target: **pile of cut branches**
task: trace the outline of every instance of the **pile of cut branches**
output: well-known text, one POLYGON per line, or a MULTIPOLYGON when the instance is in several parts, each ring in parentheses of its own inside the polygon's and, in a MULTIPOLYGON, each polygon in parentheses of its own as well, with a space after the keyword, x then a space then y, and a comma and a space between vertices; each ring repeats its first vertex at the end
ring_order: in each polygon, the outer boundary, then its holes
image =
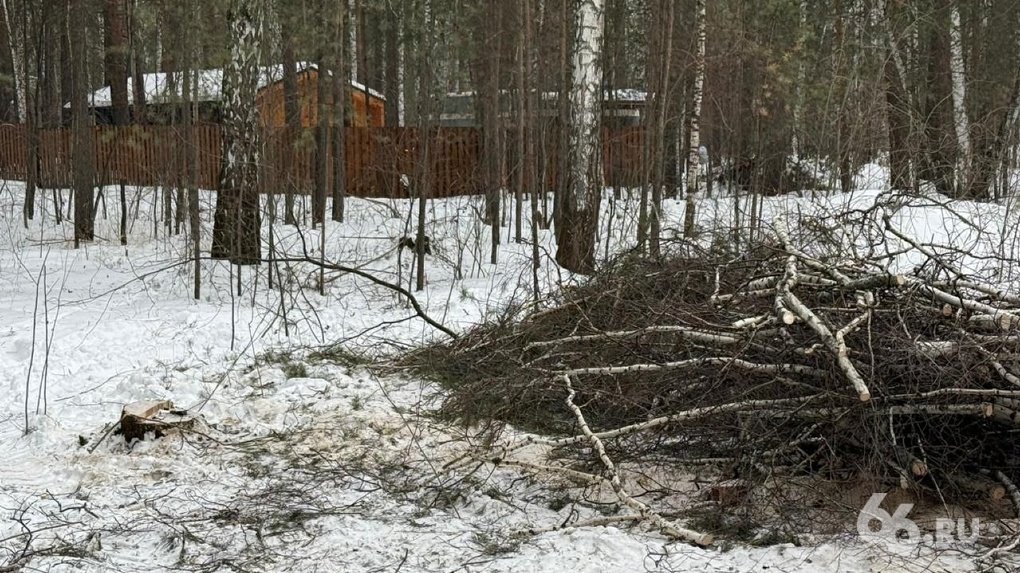
MULTIPOLYGON (((938 492, 941 499, 963 501, 977 495, 1020 505, 1020 494, 1014 486, 1020 469, 1020 298, 947 272, 938 277, 893 273, 865 259, 815 257, 796 247, 781 227, 774 240, 738 257, 704 254, 655 261, 633 257, 616 260, 586 285, 566 291, 557 305, 522 318, 482 327, 449 344, 425 349, 410 359, 420 373, 439 378, 450 391, 443 411, 470 423, 498 420, 550 437, 527 440, 560 448, 581 445, 602 462, 597 479, 614 480, 613 462, 665 461, 683 468, 708 461, 726 469, 719 474, 761 484, 778 476, 814 475, 836 480, 875 479, 938 492)), ((526 444, 503 444, 489 459, 502 459, 526 444)))

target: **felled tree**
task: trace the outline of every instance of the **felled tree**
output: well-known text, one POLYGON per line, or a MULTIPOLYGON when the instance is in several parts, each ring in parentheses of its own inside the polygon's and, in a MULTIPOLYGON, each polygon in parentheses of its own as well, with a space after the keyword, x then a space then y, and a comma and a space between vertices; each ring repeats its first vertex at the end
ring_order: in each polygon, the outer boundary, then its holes
POLYGON ((260 223, 258 181, 260 138, 255 100, 258 85, 259 43, 262 21, 262 0, 232 0, 228 14, 228 20, 231 33, 230 61, 224 70, 222 92, 222 126, 223 154, 215 214, 211 254, 212 258, 227 259, 236 264, 258 264, 261 258, 260 223))

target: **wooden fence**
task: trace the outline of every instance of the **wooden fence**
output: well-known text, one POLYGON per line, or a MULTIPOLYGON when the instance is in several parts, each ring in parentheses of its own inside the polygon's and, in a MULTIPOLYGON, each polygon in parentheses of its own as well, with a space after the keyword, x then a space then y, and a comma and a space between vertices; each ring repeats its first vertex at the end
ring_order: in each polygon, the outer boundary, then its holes
MULTIPOLYGON (((425 131, 415 128, 367 128, 347 127, 345 145, 347 194, 356 197, 400 197, 409 194, 401 180, 415 182, 426 173, 431 198, 484 193, 481 168, 481 133, 475 128, 438 128, 425 131), (420 148, 428 135, 428 171, 422 169, 420 148)), ((221 138, 219 125, 202 124, 194 127, 195 176, 192 182, 186 164, 188 149, 180 127, 162 126, 94 127, 94 149, 97 183, 101 185, 121 183, 144 186, 175 186, 191 184, 204 189, 217 189, 221 157, 221 138)), ((314 183, 315 131, 310 129, 294 134, 285 128, 264 130, 263 192, 283 193, 288 187, 303 194, 310 191, 314 183)), ((632 186, 640 184, 644 176, 643 132, 637 128, 603 133, 604 170, 607 186, 632 186)), ((40 187, 59 188, 72 186, 71 137, 70 130, 41 130, 36 178, 40 187)), ((23 125, 0 125, 0 179, 26 180, 28 169, 28 138, 23 125)), ((555 185, 560 164, 556 134, 551 132, 537 151, 547 183, 555 185)), ((505 140, 507 184, 510 189, 521 172, 520 163, 513 156, 515 132, 507 132, 505 140)))

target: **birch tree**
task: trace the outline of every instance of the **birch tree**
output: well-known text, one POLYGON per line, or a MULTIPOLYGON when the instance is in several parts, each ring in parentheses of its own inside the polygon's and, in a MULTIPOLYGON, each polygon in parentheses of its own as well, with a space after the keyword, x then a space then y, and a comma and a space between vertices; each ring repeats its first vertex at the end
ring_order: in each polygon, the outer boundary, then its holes
POLYGON ((258 177, 260 153, 260 129, 257 123, 255 100, 258 83, 259 54, 263 7, 262 0, 231 0, 228 16, 231 39, 229 64, 224 68, 222 94, 222 123, 223 157, 214 220, 213 238, 211 254, 213 258, 226 259, 238 265, 260 264, 261 252, 258 177))
POLYGON ((970 125, 968 119, 966 105, 967 87, 966 72, 964 60, 959 7, 954 2, 950 9, 950 67, 952 86, 952 96, 954 127, 956 134, 958 149, 955 178, 955 187, 957 194, 963 193, 967 188, 969 181, 971 161, 970 125))
POLYGON ((557 244, 556 261, 563 267, 574 272, 585 274, 593 273, 595 266, 595 238, 602 183, 601 140, 601 47, 604 28, 604 0, 581 0, 577 10, 571 83, 569 159, 568 163, 569 179, 561 204, 562 211, 557 231, 557 244))
POLYGON ((692 93, 692 102, 690 116, 690 141, 686 179, 686 201, 684 221, 684 237, 690 237, 694 235, 695 221, 696 197, 698 190, 698 178, 700 139, 700 121, 702 104, 705 69, 706 39, 706 0, 697 0, 695 11, 696 46, 695 57, 694 82, 692 93))

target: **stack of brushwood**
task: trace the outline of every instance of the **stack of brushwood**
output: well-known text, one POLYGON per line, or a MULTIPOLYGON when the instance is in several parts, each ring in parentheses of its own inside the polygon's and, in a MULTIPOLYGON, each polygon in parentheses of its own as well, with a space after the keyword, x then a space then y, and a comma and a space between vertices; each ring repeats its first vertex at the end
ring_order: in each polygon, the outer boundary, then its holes
MULTIPOLYGON (((545 437, 528 440, 557 447, 583 445, 604 462, 655 462, 689 467, 711 461, 746 483, 763 483, 778 476, 814 475, 836 480, 871 479, 937 492, 946 499, 986 496, 1020 504, 1020 494, 1013 485, 1020 476, 1020 333, 1020 298, 964 276, 934 262, 901 275, 864 258, 811 256, 794 245, 782 228, 772 241, 740 255, 704 253, 654 261, 639 257, 620 258, 583 286, 569 289, 553 307, 482 327, 453 342, 421 352, 415 359, 424 374, 439 377, 449 391, 444 410, 471 424, 497 420, 545 437)), ((611 480, 611 464, 594 472, 611 480)), ((509 455, 506 447, 490 459, 509 455)))

